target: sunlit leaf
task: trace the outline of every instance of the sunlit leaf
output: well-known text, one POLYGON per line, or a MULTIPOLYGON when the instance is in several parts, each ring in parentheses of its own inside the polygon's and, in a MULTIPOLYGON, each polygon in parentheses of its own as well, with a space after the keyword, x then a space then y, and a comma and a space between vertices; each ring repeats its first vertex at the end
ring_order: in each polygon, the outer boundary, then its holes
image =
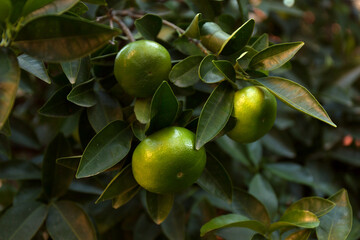
POLYGON ((313 213, 318 217, 320 217, 326 214, 332 210, 336 205, 336 204, 329 200, 319 197, 305 197, 294 203, 289 207, 286 210, 284 214, 290 211, 295 210, 305 210, 309 211, 313 213))
POLYGON ((283 228, 292 227, 311 228, 315 228, 319 226, 320 222, 316 215, 308 211, 304 210, 293 210, 286 212, 278 221, 272 224, 271 225, 269 229, 270 232, 283 228))
POLYGON ((337 126, 333 123, 324 109, 315 98, 307 89, 300 85, 290 80, 278 77, 265 77, 263 78, 258 78, 254 80, 257 83, 262 85, 268 89, 272 93, 282 101, 291 107, 306 114, 311 116, 324 122, 334 127, 337 126))
POLYGON ((109 28, 104 25, 95 23, 82 19, 66 16, 44 16, 31 21, 20 30, 13 44, 21 50, 31 56, 47 61, 55 62, 68 61, 80 58, 94 52, 108 42, 113 37, 119 34, 118 30, 109 28))
POLYGON ((0 130, 4 126, 12 109, 15 99, 17 90, 19 85, 20 77, 20 70, 19 65, 17 59, 15 55, 11 50, 1 47, 0 48, 0 130))
POLYGON ((196 14, 192 21, 185 31, 184 35, 189 36, 187 37, 198 39, 200 38, 200 33, 199 22, 201 19, 203 14, 199 13, 197 14, 196 14))

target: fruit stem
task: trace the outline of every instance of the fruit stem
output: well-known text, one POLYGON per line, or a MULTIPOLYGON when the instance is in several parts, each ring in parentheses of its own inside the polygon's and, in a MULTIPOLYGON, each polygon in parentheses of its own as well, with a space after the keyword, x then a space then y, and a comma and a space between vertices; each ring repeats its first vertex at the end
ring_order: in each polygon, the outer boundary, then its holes
MULTIPOLYGON (((130 9, 128 10, 114 10, 113 13, 114 15, 123 16, 128 16, 135 19, 140 18, 144 16, 144 14, 141 14, 135 13, 130 9)), ((163 24, 177 31, 179 34, 183 35, 185 32, 185 30, 184 30, 171 22, 170 22, 166 20, 162 19, 163 24)), ((209 53, 208 49, 207 49, 203 46, 199 40, 191 38, 188 37, 189 41, 193 43, 206 55, 210 54, 209 53)))

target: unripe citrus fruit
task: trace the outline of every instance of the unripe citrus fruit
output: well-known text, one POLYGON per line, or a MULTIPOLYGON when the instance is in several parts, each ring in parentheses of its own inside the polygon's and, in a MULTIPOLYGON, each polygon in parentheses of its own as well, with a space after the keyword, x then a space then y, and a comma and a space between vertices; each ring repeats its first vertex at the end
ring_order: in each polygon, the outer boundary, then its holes
POLYGON ((168 75, 171 69, 171 59, 167 50, 161 45, 153 41, 145 40, 140 40, 128 44, 120 50, 115 59, 114 71, 115 77, 125 92, 136 97, 149 97, 154 93, 161 82, 168 79, 168 75))
POLYGON ((235 127, 226 134, 235 141, 242 143, 249 143, 257 140, 266 134, 272 127, 276 117, 277 103, 275 97, 266 88, 259 86, 248 86, 236 92, 234 98, 234 107, 232 115, 236 119, 235 127))
POLYGON ((151 192, 164 194, 177 192, 185 189, 190 186, 199 178, 202 173, 206 163, 206 153, 204 147, 195 151, 195 134, 186 128, 180 127, 167 127, 145 138, 136 148, 133 154, 132 161, 132 169, 134 177, 140 186, 151 192))

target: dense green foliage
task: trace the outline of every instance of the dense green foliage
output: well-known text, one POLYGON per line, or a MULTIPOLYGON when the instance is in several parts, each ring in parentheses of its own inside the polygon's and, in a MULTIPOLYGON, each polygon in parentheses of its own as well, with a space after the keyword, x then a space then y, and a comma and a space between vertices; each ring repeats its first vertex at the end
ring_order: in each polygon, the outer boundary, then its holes
POLYGON ((360 190, 357 182, 360 163, 360 117, 359 113, 360 93, 360 8, 356 1, 327 0, 309 1, 183 0, 156 1, 76 0, 1 0, 0 5, 0 190, 0 240, 15 239, 171 239, 243 239, 301 240, 312 239, 355 240, 360 238, 359 206, 360 190), (185 127, 195 133, 195 149, 205 148, 207 157, 205 169, 195 184, 183 191, 173 194, 158 194, 146 191, 135 180, 131 167, 132 153, 144 138, 169 126, 185 127), (121 88, 114 75, 114 63, 117 53, 130 42, 141 39, 156 41, 170 53, 172 64, 168 79, 163 79, 153 95, 145 98, 133 97, 121 88), (259 140, 248 144, 239 144, 225 135, 237 124, 232 116, 235 91, 251 85, 263 86, 277 98, 277 116, 272 130, 259 140))

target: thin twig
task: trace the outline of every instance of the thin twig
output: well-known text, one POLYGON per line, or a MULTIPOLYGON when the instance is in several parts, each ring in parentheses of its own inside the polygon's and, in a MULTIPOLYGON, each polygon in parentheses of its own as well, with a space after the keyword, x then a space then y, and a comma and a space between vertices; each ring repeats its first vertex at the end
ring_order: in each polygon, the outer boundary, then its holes
MULTIPOLYGON (((114 10, 113 13, 115 15, 124 16, 128 16, 132 18, 140 18, 144 16, 143 14, 137 14, 130 10, 114 10)), ((168 26, 168 27, 172 28, 180 34, 183 35, 185 32, 186 31, 176 25, 168 21, 163 19, 162 21, 164 25, 168 26)), ((193 43, 206 55, 210 54, 209 53, 209 51, 203 46, 199 40, 188 37, 189 41, 193 43)))
POLYGON ((124 22, 119 18, 113 15, 112 17, 111 15, 111 20, 112 20, 119 25, 119 27, 123 30, 129 41, 134 42, 135 40, 135 39, 131 32, 124 22))

